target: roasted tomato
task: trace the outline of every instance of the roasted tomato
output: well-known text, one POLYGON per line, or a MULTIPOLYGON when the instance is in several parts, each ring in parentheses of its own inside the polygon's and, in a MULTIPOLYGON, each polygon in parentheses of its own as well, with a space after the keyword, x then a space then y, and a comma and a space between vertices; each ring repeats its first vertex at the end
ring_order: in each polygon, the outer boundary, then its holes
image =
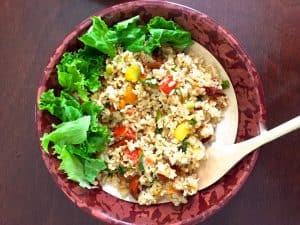
POLYGON ((131 180, 129 184, 129 191, 132 196, 137 200, 138 198, 138 196, 141 190, 140 191, 139 182, 139 177, 141 176, 134 176, 131 180))
POLYGON ((219 89, 215 87, 204 87, 207 95, 212 97, 216 97, 223 96, 225 95, 222 89, 219 89))
POLYGON ((150 62, 146 62, 145 65, 147 68, 152 69, 159 69, 160 67, 163 63, 163 61, 152 61, 150 62))
POLYGON ((157 174, 157 177, 160 181, 165 182, 169 181, 170 179, 167 177, 161 174, 157 174))

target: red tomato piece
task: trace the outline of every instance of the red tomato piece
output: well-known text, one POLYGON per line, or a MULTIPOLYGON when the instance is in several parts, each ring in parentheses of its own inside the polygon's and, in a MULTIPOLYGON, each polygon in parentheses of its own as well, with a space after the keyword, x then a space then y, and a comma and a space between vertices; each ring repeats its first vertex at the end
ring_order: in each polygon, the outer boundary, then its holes
POLYGON ((135 140, 136 138, 136 133, 129 127, 123 126, 119 126, 115 128, 114 127, 114 131, 113 134, 114 138, 119 139, 131 140, 135 140))
POLYGON ((127 154, 127 156, 133 163, 135 165, 137 164, 140 156, 141 156, 142 152, 142 150, 140 149, 136 149, 133 151, 129 151, 129 149, 127 148, 123 151, 126 156, 127 154))
POLYGON ((170 75, 165 77, 159 82, 159 89, 166 94, 169 94, 176 86, 176 81, 174 81, 172 76, 170 75))
POLYGON ((138 198, 138 196, 141 190, 140 191, 139 182, 139 176, 134 176, 130 182, 129 187, 129 191, 132 196, 137 200, 138 198))

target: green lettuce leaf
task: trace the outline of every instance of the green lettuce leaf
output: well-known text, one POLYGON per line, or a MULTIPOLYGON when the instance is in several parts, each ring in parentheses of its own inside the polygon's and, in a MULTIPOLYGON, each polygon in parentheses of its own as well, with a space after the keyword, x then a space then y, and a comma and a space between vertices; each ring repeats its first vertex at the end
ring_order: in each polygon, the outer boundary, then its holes
POLYGON ((114 27, 117 32, 125 30, 130 27, 132 26, 136 26, 137 22, 140 20, 140 16, 138 15, 136 16, 123 21, 119 22, 118 23, 114 25, 114 27))
POLYGON ((89 128, 90 122, 90 116, 84 116, 76 120, 68 122, 64 122, 56 126, 54 125, 55 130, 50 133, 45 133, 41 139, 41 144, 44 150, 48 153, 48 146, 50 142, 52 142, 56 145, 80 144, 87 140, 87 132, 89 128))
MULTIPOLYGON (((58 158, 62 161, 61 162, 59 169, 67 174, 68 179, 78 182, 81 187, 90 188, 91 188, 90 182, 91 183, 93 183, 99 174, 101 172, 107 168, 106 164, 103 160, 99 159, 95 159, 86 157, 87 156, 81 157, 80 155, 72 153, 74 149, 70 151, 71 148, 69 146, 65 146, 63 147, 59 147, 60 151, 58 158)), ((81 151, 77 149, 76 151, 81 151)))
POLYGON ((88 31, 78 39, 85 44, 87 46, 98 49, 101 52, 110 56, 111 57, 115 56, 116 52, 116 48, 115 44, 116 44, 118 39, 117 37, 117 33, 114 31, 109 29, 105 22, 100 18, 96 16, 92 17, 92 25, 88 31))
POLYGON ((85 149, 86 152, 91 153, 100 152, 104 150, 110 138, 110 134, 109 130, 107 126, 101 125, 98 121, 98 117, 99 113, 103 110, 103 105, 102 107, 98 105, 93 101, 89 101, 82 104, 82 111, 83 113, 91 116, 91 121, 87 140, 82 144, 82 148, 85 149))
POLYGON ((92 17, 92 25, 88 32, 79 38, 85 45, 96 49, 110 57, 114 57, 116 53, 117 45, 120 45, 127 50, 134 52, 144 51, 150 54, 155 48, 159 47, 163 44, 168 43, 180 49, 184 49, 188 47, 192 44, 191 33, 182 29, 179 25, 172 21, 168 21, 163 18, 158 16, 151 19, 146 26, 137 25, 140 19, 140 16, 136 16, 120 22, 116 24, 110 29, 100 17, 92 17))
POLYGON ((99 124, 98 119, 98 115, 102 112, 103 108, 103 106, 100 106, 95 102, 91 100, 86 102, 81 105, 81 110, 84 115, 89 115, 91 116, 91 120, 90 129, 92 131, 96 131, 99 124))
POLYGON ((127 20, 117 23, 114 27, 118 35, 118 44, 122 45, 125 49, 134 52, 139 52, 143 50, 146 36, 145 33, 145 28, 146 27, 137 25, 138 20, 139 22, 140 16, 136 16, 127 20))
POLYGON ((88 153, 94 153, 103 151, 105 148, 110 139, 110 133, 108 127, 103 125, 98 124, 98 126, 93 128, 96 129, 92 132, 89 132, 87 140, 80 146, 88 153))
POLYGON ((104 60, 102 56, 98 52, 94 50, 89 48, 84 48, 86 49, 81 49, 76 52, 68 52, 64 53, 63 57, 60 62, 57 66, 58 76, 58 82, 67 92, 72 93, 76 93, 83 100, 88 102, 88 93, 98 91, 102 85, 98 78, 102 75, 102 70, 104 67, 104 60))
POLYGON ((78 101, 73 97, 67 93, 63 91, 61 91, 60 96, 56 97, 54 94, 54 91, 55 90, 51 89, 46 92, 43 92, 39 100, 38 107, 41 110, 45 110, 49 111, 49 113, 58 118, 63 122, 68 121, 75 120, 81 117, 82 117, 81 107, 78 101))
POLYGON ((162 44, 167 43, 172 45, 182 50, 188 47, 193 43, 191 37, 191 33, 182 29, 179 25, 172 21, 168 21, 166 20, 162 17, 157 16, 157 17, 152 18, 147 25, 147 28, 150 34, 150 36, 148 40, 147 41, 145 50, 147 53, 151 53, 154 49, 161 46, 162 44))
POLYGON ((107 168, 107 166, 105 162, 103 160, 99 159, 87 159, 85 160, 84 161, 84 172, 86 180, 92 183, 93 182, 94 182, 96 178, 99 174, 101 172, 107 168))
POLYGON ((61 159, 61 164, 60 162, 59 170, 64 171, 67 175, 68 179, 72 180, 73 181, 78 182, 80 186, 86 188, 90 188, 91 186, 86 178, 84 171, 84 166, 81 161, 78 157, 70 153, 66 148, 62 148, 61 152, 59 156, 59 159, 61 159))

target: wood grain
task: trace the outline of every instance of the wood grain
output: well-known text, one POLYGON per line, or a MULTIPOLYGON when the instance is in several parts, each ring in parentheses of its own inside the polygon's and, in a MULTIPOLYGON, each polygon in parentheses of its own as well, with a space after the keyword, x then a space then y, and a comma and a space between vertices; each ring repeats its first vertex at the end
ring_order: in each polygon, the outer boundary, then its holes
MULTIPOLYGON (((75 207, 54 184, 41 159, 34 123, 35 94, 43 69, 54 49, 62 39, 74 26, 93 13, 120 1, 82 0, 33 0, 29 1, 19 0, 1 0, 0 5, 0 48, 1 52, 0 63, 1 68, 0 97, 1 108, 0 117, 1 133, 0 144, 1 148, 0 167, 0 225, 95 225, 101 223, 75 207)), ((268 113, 267 121, 268 127, 274 127, 300 113, 300 32, 299 28, 300 14, 300 0, 254 0, 250 1, 242 0, 195 1, 189 0, 177 0, 177 2, 199 10, 209 15, 222 24, 238 38, 252 59, 260 74, 263 82, 268 113)), ((300 225, 300 153, 300 132, 296 131, 263 147, 257 165, 245 186, 220 212, 202 224, 209 225, 250 225, 254 224, 273 225, 300 225)))

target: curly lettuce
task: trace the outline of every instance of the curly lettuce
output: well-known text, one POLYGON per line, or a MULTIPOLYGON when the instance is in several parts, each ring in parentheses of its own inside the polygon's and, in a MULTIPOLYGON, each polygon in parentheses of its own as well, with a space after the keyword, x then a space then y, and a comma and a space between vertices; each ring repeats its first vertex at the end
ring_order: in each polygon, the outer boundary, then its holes
POLYGON ((76 52, 65 52, 60 62, 57 66, 58 80, 59 84, 63 87, 66 92, 71 93, 75 93, 84 101, 88 101, 89 92, 95 92, 99 90, 101 86, 101 82, 99 82, 99 77, 102 76, 102 71, 104 67, 104 59, 98 52, 93 50, 89 48, 84 48, 86 49, 81 49, 76 52))

